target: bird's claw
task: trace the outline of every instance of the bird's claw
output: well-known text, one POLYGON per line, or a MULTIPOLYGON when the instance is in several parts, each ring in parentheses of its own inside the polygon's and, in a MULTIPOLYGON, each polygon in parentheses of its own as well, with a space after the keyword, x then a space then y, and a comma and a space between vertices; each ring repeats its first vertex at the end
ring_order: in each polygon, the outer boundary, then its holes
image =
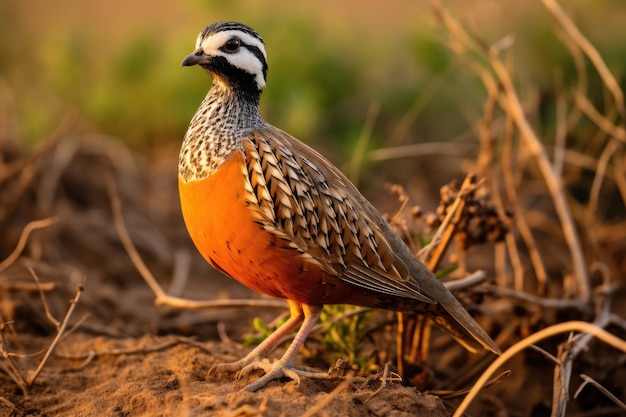
POLYGON ((265 374, 257 380, 245 387, 244 390, 253 392, 265 386, 268 382, 285 377, 292 379, 299 386, 301 377, 307 377, 317 379, 334 379, 328 373, 307 367, 295 366, 283 360, 278 360, 274 362, 265 359, 251 363, 240 370, 237 375, 238 379, 247 375, 256 370, 262 370, 265 374))
POLYGON ((218 373, 222 373, 240 371, 247 367, 249 365, 261 361, 261 358, 257 356, 251 356, 253 357, 246 356, 246 357, 234 362, 219 363, 214 365, 209 369, 208 373, 209 377, 214 371, 218 373))
POLYGON ((300 382, 300 371, 291 365, 279 360, 272 363, 268 359, 253 362, 247 365, 237 373, 237 380, 245 376, 256 370, 261 370, 266 374, 254 382, 246 386, 244 390, 253 392, 265 386, 268 382, 282 378, 284 376, 290 378, 295 381, 298 386, 300 382))

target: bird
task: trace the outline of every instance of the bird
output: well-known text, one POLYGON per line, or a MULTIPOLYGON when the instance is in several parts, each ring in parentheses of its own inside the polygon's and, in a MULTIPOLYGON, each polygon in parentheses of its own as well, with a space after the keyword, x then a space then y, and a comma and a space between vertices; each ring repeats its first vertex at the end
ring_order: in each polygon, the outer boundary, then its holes
POLYGON ((261 369, 264 375, 244 388, 255 392, 271 381, 285 377, 300 382, 300 376, 316 376, 309 370, 295 365, 296 356, 326 304, 344 304, 424 314, 450 332, 455 339, 472 352, 484 350, 500 354, 498 346, 434 274, 414 254, 374 207, 340 170, 319 153, 296 138, 265 121, 260 112, 260 96, 266 85, 268 65, 264 40, 254 29, 242 23, 223 21, 206 26, 197 36, 195 50, 182 61, 182 67, 199 65, 212 77, 211 87, 192 119, 183 140, 178 163, 178 182, 180 202, 185 225, 198 251, 215 269, 260 293, 287 300, 290 310, 290 318, 241 360, 216 365, 213 369, 219 372, 238 372, 239 377, 261 369), (266 355, 299 325, 298 330, 281 358, 270 363, 266 355))

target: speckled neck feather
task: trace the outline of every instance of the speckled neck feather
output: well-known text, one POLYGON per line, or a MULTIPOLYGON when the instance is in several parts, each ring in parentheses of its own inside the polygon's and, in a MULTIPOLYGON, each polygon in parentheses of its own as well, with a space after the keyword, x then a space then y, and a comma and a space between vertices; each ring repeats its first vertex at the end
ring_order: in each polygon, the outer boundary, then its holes
POLYGON ((254 98, 244 97, 241 92, 234 91, 222 83, 219 78, 214 77, 213 85, 194 116, 184 139, 179 158, 179 174, 186 181, 205 178, 211 175, 231 153, 235 149, 241 146, 241 138, 265 124, 260 114, 258 97, 254 98))

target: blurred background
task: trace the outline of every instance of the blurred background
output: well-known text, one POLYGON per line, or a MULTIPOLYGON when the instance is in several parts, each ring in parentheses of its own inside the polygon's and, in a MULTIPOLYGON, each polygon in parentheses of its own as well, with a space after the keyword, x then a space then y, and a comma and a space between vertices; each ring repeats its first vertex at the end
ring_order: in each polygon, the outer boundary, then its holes
MULTIPOLYGON (((32 284, 31 268, 52 286, 47 299, 55 312, 63 312, 78 283, 86 287, 78 308, 91 316, 81 327, 88 334, 134 337, 179 334, 217 341, 216 322, 226 322, 234 339, 241 341, 258 309, 176 313, 154 306, 154 298, 121 243, 110 211, 114 197, 120 200, 129 235, 145 262, 169 293, 196 299, 257 296, 211 269, 194 250, 182 221, 178 200, 176 173, 179 147, 190 120, 210 87, 211 78, 197 67, 181 68, 181 60, 194 50, 197 34, 207 25, 219 20, 236 20, 255 28, 265 40, 269 61, 268 84, 260 102, 266 120, 316 148, 342 169, 385 214, 405 212, 399 218, 420 247, 432 236, 427 214, 445 215, 442 187, 473 169, 487 179, 483 198, 501 213, 512 211, 506 241, 458 248, 446 261, 457 276, 479 269, 486 269, 491 287, 483 294, 478 290, 467 300, 503 349, 550 324, 572 319, 591 321, 609 282, 616 302, 611 307, 617 318, 626 316, 626 210, 625 144, 604 131, 576 104, 575 93, 582 93, 609 125, 624 127, 624 117, 590 62, 564 35, 541 1, 440 0, 479 43, 509 47, 501 53, 528 118, 559 178, 584 254, 593 299, 579 300, 573 270, 574 256, 536 159, 508 118, 501 94, 489 118, 489 95, 475 69, 487 59, 475 50, 457 56, 448 31, 438 26, 429 0, 321 0, 310 2, 245 0, 181 1, 127 0, 0 0, 0 261, 0 283, 17 290, 0 292, 0 324, 14 320, 15 340, 33 336, 41 348, 56 331, 45 318, 37 292, 18 290, 24 282, 32 284), (51 216, 58 222, 33 235, 13 260, 9 258, 29 222, 51 216), (550 308, 497 293, 499 289, 514 290, 564 302, 564 308, 550 308), (402 184, 404 190, 389 192, 386 183, 402 184), (416 216, 413 205, 421 205, 427 215, 416 216)), ((560 0, 562 7, 602 56, 623 92, 626 82, 626 2, 622 0, 560 0)), ((520 355, 500 400, 528 412, 509 415, 544 415, 551 401, 553 364, 533 352, 520 355)), ((458 345, 432 349, 437 359, 431 361, 439 387, 461 389, 481 368, 466 371, 458 345)), ((595 345, 583 356, 591 374, 622 398, 626 392, 623 355, 608 354, 595 345)), ((581 411, 609 403, 602 395, 579 400, 581 411)), ((23 401, 0 379, 0 396, 23 401)), ((623 338, 626 326, 622 321, 609 329, 623 338)), ((66 382, 64 362, 55 368, 66 382)), ((260 315, 268 320, 276 314, 273 309, 260 315)), ((312 364, 325 366, 332 361, 323 359, 312 364)), ((383 349, 377 363, 386 363, 383 349)))
MULTIPOLYGON (((107 133, 136 149, 147 150, 179 143, 190 119, 210 85, 210 78, 197 68, 180 68, 181 59, 194 49, 195 38, 203 27, 217 20, 237 20, 252 26, 264 37, 269 55, 269 82, 261 103, 267 120, 308 143, 327 149, 335 163, 347 160, 369 116, 374 123, 368 149, 431 141, 472 140, 472 129, 481 113, 485 93, 479 79, 448 50, 426 0, 346 1, 323 0, 313 3, 243 0, 221 1, 139 1, 5 0, 0 3, 0 102, 3 135, 31 145, 47 136, 69 110, 78 109, 81 118, 76 131, 107 133)), ((575 77, 571 56, 560 42, 552 20, 540 2, 465 1, 449 0, 443 3, 466 23, 475 35, 491 43, 511 33, 515 38, 515 76, 537 94, 548 110, 545 115, 550 118, 555 78, 564 90, 575 77)), ((626 59, 626 3, 619 0, 568 0, 562 4, 603 55, 610 68, 620 76, 626 59)))

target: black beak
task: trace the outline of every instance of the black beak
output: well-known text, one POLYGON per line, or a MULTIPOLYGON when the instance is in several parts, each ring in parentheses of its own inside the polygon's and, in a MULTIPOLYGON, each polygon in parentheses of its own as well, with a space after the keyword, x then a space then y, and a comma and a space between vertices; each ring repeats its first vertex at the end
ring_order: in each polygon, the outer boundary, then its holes
POLYGON ((203 50, 202 49, 198 49, 186 57, 183 61, 181 65, 182 66, 191 66, 209 62, 208 61, 209 57, 205 55, 203 50))

